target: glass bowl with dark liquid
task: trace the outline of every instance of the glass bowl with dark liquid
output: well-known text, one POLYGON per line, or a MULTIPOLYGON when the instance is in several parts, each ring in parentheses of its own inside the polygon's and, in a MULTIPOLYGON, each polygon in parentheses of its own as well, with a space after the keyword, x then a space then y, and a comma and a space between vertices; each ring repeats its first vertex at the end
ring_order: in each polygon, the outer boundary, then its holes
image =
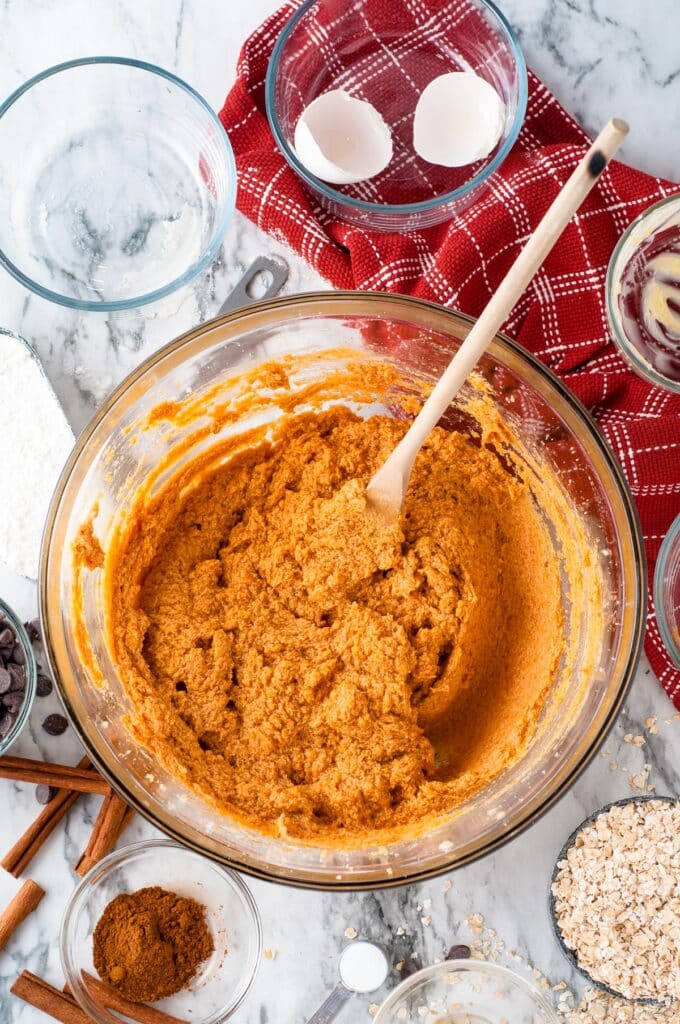
POLYGON ((613 338, 624 356, 638 374, 655 384, 672 392, 680 393, 680 194, 674 194, 653 205, 631 223, 620 239, 611 257, 606 280, 607 313, 613 338))

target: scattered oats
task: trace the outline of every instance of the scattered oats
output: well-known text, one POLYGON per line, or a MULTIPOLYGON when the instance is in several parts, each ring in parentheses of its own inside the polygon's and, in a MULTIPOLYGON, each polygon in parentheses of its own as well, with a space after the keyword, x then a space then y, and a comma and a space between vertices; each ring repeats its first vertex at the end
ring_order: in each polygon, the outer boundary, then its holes
MULTIPOLYGON (((583 827, 559 864, 553 890, 557 923, 565 942, 591 977, 630 999, 680 1000, 680 804, 654 800, 614 805, 583 827)), ((572 1018, 574 1023, 587 1020, 608 1021, 606 1005, 599 1001, 572 1018)), ((644 765, 644 782, 637 780, 640 787, 644 786, 650 765, 644 765)), ((633 1018, 611 1016, 611 1021, 626 1021, 633 1018)))
POLYGON ((408 1013, 407 1009, 404 1007, 402 1007, 397 1010, 396 1017, 401 1020, 406 1020, 408 1013))
POLYGON ((429 909, 432 905, 432 900, 431 898, 428 898, 424 899, 423 904, 424 909, 429 909))
POLYGON ((614 771, 616 770, 618 766, 616 761, 615 760, 609 763, 609 769, 610 771, 614 771))
POLYGON ((373 1003, 369 1005, 369 1014, 374 1017, 375 1017, 379 1009, 379 1004, 375 1003, 373 1003))
POLYGON ((422 923, 424 927, 429 927, 431 924, 432 920, 431 915, 423 915, 421 918, 421 923, 422 923))
POLYGON ((344 936, 348 939, 352 940, 357 938, 358 934, 357 930, 353 926, 349 926, 345 929, 344 936))
POLYGON ((641 735, 634 735, 629 733, 624 736, 624 742, 636 747, 640 748, 645 745, 645 738, 641 735))
POLYGON ((276 958, 277 954, 277 949, 273 948, 265 948, 263 952, 264 958, 268 960, 272 961, 276 958))
POLYGON ((402 970, 404 966, 404 961, 402 960, 395 963, 395 970, 400 973, 402 970))
POLYGON ((410 959, 414 961, 416 961, 419 959, 419 955, 417 951, 415 951, 410 954, 410 959))
POLYGON ((562 981, 552 986, 552 990, 556 992, 560 992, 565 990, 567 986, 566 986, 566 982, 562 981))
POLYGON ((646 762, 643 768, 639 773, 629 776, 628 783, 631 789, 640 792, 646 791, 649 777, 651 770, 651 765, 646 762))
POLYGON ((396 929, 396 935, 399 936, 403 936, 405 933, 405 929, 401 926, 396 929))
POLYGON ((448 879, 446 879, 443 883, 443 890, 446 892, 450 891, 452 887, 452 882, 448 879))
POLYGON ((650 734, 654 735, 659 732, 659 728, 657 722, 657 716, 652 716, 647 718, 645 724, 650 734))
POLYGON ((483 916, 478 913, 470 915, 466 918, 466 923, 475 935, 481 935, 483 930, 484 920, 483 916))

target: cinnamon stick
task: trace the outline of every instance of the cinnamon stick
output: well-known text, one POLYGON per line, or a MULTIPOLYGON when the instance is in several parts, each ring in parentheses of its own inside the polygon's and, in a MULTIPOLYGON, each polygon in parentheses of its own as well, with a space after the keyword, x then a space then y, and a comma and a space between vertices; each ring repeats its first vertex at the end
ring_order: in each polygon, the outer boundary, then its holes
POLYGON ((22 922, 38 905, 45 894, 44 890, 35 882, 28 878, 0 915, 0 950, 4 947, 11 936, 22 922))
MULTIPOLYGON (((38 852, 46 840, 70 808, 80 796, 80 792, 61 789, 38 816, 0 862, 0 866, 16 877, 20 875, 38 852)), ((79 764, 79 768, 89 767, 90 763, 87 758, 83 758, 79 764)))
POLYGON ((110 792, 110 787, 96 770, 64 765, 8 755, 0 756, 0 777, 52 786, 58 788, 68 788, 68 790, 106 795, 110 792))
POLYGON ((94 864, 111 851, 120 836, 134 816, 134 811, 116 794, 111 793, 104 799, 85 850, 74 870, 81 876, 86 874, 94 864))
POLYGON ((107 983, 83 971, 82 975, 85 986, 91 998, 96 1002, 108 1009, 114 1010, 141 1024, 186 1024, 186 1021, 168 1014, 145 1004, 131 1002, 123 997, 118 991, 107 983))
POLYGON ((64 1024, 92 1024, 92 1018, 82 1010, 71 996, 59 991, 41 978, 27 971, 23 971, 14 982, 10 989, 11 993, 26 1002, 64 1024))

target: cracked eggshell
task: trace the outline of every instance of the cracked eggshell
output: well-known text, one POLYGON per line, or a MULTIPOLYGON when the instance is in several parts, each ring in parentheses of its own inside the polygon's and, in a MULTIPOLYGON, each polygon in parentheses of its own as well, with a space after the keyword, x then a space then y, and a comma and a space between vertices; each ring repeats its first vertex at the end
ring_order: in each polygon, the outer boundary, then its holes
POLYGON ((452 72, 437 77, 427 85, 419 99, 415 111, 413 131, 413 143, 416 151, 425 161, 447 167, 464 166, 486 157, 497 143, 502 133, 505 120, 505 106, 497 91, 489 82, 472 72, 452 72))
POLYGON ((352 184, 372 177, 381 172, 390 162, 392 155, 392 142, 390 130, 378 111, 368 102, 354 98, 342 89, 335 89, 321 95, 306 107, 297 123, 294 135, 294 148, 301 163, 315 176, 332 184, 352 184))

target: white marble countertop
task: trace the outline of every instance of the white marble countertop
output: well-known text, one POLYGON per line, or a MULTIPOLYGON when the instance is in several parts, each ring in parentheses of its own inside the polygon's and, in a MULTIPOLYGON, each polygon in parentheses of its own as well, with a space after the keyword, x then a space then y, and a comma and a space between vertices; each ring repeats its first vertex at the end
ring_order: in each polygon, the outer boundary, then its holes
MULTIPOLYGON (((604 802, 631 794, 627 778, 648 762, 651 782, 659 793, 680 795, 680 724, 662 690, 643 663, 625 709, 600 755, 560 804, 526 834, 495 854, 444 879, 382 892, 337 895, 298 891, 260 882, 251 883, 264 921, 264 942, 277 956, 263 961, 254 986, 236 1017, 242 1024, 303 1023, 333 984, 336 960, 347 928, 397 947, 399 956, 415 953, 423 964, 470 937, 466 916, 477 911, 505 943, 556 983, 562 979, 579 989, 551 934, 546 907, 549 873, 562 842, 581 819, 604 802), (646 745, 640 749, 623 741, 626 734, 646 734, 646 745), (648 736, 643 723, 651 715, 659 716, 659 733, 648 736)), ((675 0, 658 0, 643 7, 635 0, 503 0, 501 5, 519 31, 528 62, 588 129, 595 129, 612 113, 628 119, 632 129, 623 158, 647 170, 680 181, 680 151, 677 142, 680 101, 680 8, 675 0)), ((218 108, 232 80, 240 41, 274 6, 274 0, 40 0, 6 0, 0 7, 0 98, 40 69, 75 56, 109 53, 140 57, 177 71, 218 108)), ((199 289, 166 303, 153 318, 106 321, 96 314, 76 315, 35 298, 4 274, 0 278, 0 323, 33 341, 75 430, 81 429, 110 388, 151 351, 213 312, 255 255, 281 249, 237 215, 229 229, 220 258, 199 289)), ((34 1024, 47 1018, 8 995, 8 986, 22 968, 30 969, 62 985, 57 940, 61 910, 75 879, 70 869, 84 845, 98 804, 95 798, 82 799, 33 864, 30 874, 47 888, 47 897, 0 957, 0 1024, 34 1024)), ((39 726, 46 712, 58 709, 55 695, 37 703, 29 727, 14 750, 17 754, 76 759, 78 746, 72 735, 50 740, 39 726)), ((38 811, 31 786, 2 783, 0 813, 0 848, 6 848, 38 811)), ((36 614, 35 586, 0 568, 0 593, 25 617, 36 614)), ((293 258, 288 291, 327 286, 293 258)), ((345 1013, 343 1020, 370 1020, 368 998, 345 1013)), ((125 841, 152 835, 153 828, 137 819, 125 841)), ((7 875, 0 877, 0 905, 19 885, 7 875)))

